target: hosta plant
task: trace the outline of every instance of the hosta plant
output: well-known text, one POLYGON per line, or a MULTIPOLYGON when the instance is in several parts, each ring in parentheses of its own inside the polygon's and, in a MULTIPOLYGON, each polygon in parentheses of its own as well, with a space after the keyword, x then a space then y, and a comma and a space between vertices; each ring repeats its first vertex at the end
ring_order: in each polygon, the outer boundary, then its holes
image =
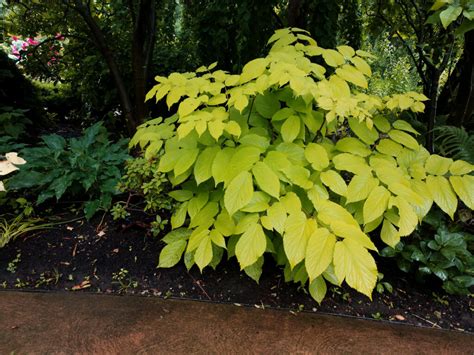
POLYGON ((391 247, 412 233, 434 203, 450 216, 456 211, 459 197, 470 208, 474 207, 472 165, 430 154, 413 138, 417 133, 407 122, 397 119, 401 111, 422 112, 424 96, 414 92, 381 98, 364 93, 371 70, 365 59, 369 53, 344 46, 333 49, 322 49, 305 31, 293 28, 278 30, 270 39, 271 48, 267 56, 250 61, 238 75, 214 69, 215 65, 199 68, 193 73, 173 73, 167 77, 155 77, 158 83, 147 95, 148 99, 165 100, 169 108, 177 103, 177 113, 165 119, 158 118, 140 126, 130 145, 140 145, 148 158, 160 156, 158 170, 166 174, 174 189, 169 195, 178 202, 171 219, 172 231, 162 239, 166 244, 160 255, 159 267, 172 267, 183 257, 188 269, 195 264, 202 270, 207 266, 217 266, 226 249, 228 257, 236 256, 242 270, 258 281, 266 252, 274 256, 278 264, 284 266, 286 280, 308 285, 311 294, 318 302, 324 298, 327 282, 338 285, 344 282, 370 298, 377 281, 377 269, 373 255, 378 252, 376 245, 380 240, 391 247))

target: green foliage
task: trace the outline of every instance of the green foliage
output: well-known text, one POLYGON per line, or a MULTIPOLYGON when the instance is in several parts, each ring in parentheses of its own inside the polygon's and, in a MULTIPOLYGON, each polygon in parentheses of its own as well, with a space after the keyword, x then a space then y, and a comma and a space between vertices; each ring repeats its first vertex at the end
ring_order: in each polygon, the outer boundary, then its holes
POLYGON ((443 125, 435 128, 436 134, 435 148, 439 151, 441 155, 450 157, 456 159, 461 159, 474 164, 474 135, 470 134, 462 127, 443 125))
POLYGON ((40 219, 26 218, 22 213, 16 217, 10 220, 3 218, 0 219, 0 248, 4 247, 8 243, 25 234, 34 231, 47 229, 51 228, 52 224, 50 223, 39 223, 42 221, 40 219))
POLYGON ((32 123, 25 114, 29 110, 21 109, 16 109, 12 107, 8 106, 0 106, 0 136, 10 136, 17 140, 21 134, 25 134, 25 128, 27 125, 32 123))
POLYGON ((214 66, 200 68, 194 73, 174 73, 167 77, 156 77, 158 84, 147 94, 147 99, 165 99, 169 108, 178 103, 177 114, 140 126, 130 144, 144 149, 145 155, 159 158, 158 170, 165 174, 175 189, 170 194, 178 203, 171 219, 172 232, 163 239, 167 245, 160 254, 160 267, 171 267, 183 256, 188 269, 195 264, 201 269, 218 264, 226 248, 229 256, 235 256, 245 272, 258 280, 265 253, 272 254, 280 265, 285 265, 285 279, 310 285, 310 292, 317 301, 323 300, 327 281, 338 285, 343 282, 370 297, 377 280, 377 268, 372 254, 377 248, 368 233, 382 225, 381 240, 394 247, 402 238, 412 233, 434 203, 452 217, 460 199, 472 209, 474 203, 471 192, 474 188, 473 165, 430 154, 412 137, 418 133, 406 122, 397 119, 401 111, 421 112, 426 97, 414 92, 381 98, 363 93, 372 71, 365 60, 369 53, 346 46, 329 49, 322 48, 301 29, 281 29, 270 38, 271 50, 266 57, 253 60, 245 65, 240 75, 232 75, 221 70, 213 70, 214 66), (324 60, 325 66, 313 63, 311 59, 324 60))
MULTIPOLYGON (((130 192, 142 196, 145 202, 144 211, 155 213, 164 210, 171 210, 174 205, 173 200, 167 193, 171 190, 171 185, 163 172, 158 171, 159 161, 156 159, 149 160, 143 157, 127 160, 126 163, 125 173, 118 185, 118 189, 123 192, 130 192)), ((118 207, 114 207, 117 218, 126 216, 126 207, 122 203, 122 208, 118 207)))
POLYGON ((435 275, 443 284, 443 288, 446 292, 454 294, 470 294, 469 288, 474 286, 474 257, 471 252, 474 246, 474 235, 457 230, 457 226, 450 226, 445 217, 438 211, 432 211, 427 217, 417 232, 410 238, 397 244, 395 248, 387 247, 380 252, 382 256, 396 258, 398 267, 405 272, 414 272, 421 279, 425 280, 430 275, 435 275))
POLYGON ((128 157, 126 150, 126 141, 122 140, 117 143, 113 143, 109 140, 108 133, 102 123, 98 123, 85 130, 83 137, 66 139, 56 134, 41 137, 43 142, 39 146, 26 148, 21 151, 27 162, 17 175, 8 180, 8 187, 12 189, 30 189, 38 193, 37 204, 40 204, 49 199, 54 197, 58 200, 64 196, 75 196, 83 199, 88 198, 84 210, 88 219, 99 209, 106 209, 110 207, 113 195, 117 193, 116 186, 121 176, 121 169, 124 162, 128 157))

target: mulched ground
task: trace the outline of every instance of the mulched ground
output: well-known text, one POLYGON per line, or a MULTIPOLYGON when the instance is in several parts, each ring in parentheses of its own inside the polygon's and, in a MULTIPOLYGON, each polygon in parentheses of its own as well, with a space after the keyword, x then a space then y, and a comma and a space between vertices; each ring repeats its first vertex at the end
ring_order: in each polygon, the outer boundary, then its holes
POLYGON ((33 290, 63 290, 75 292, 126 293, 138 295, 194 299, 254 306, 260 308, 283 308, 293 312, 320 312, 395 321, 414 325, 474 332, 474 320, 472 314, 474 303, 472 297, 451 296, 444 294, 435 282, 422 285, 406 278, 388 261, 379 264, 379 270, 386 275, 383 281, 388 281, 393 287, 393 293, 385 292, 381 294, 374 291, 372 303, 362 295, 345 286, 331 288, 320 306, 298 285, 284 283, 283 273, 268 257, 259 285, 241 272, 235 258, 220 264, 216 270, 206 268, 202 275, 195 266, 188 272, 182 263, 171 269, 157 269, 158 256, 163 245, 158 238, 152 237, 142 223, 134 223, 140 216, 126 222, 113 220, 107 215, 98 215, 92 221, 78 220, 57 226, 53 229, 29 235, 12 242, 0 250, 0 289, 33 290))

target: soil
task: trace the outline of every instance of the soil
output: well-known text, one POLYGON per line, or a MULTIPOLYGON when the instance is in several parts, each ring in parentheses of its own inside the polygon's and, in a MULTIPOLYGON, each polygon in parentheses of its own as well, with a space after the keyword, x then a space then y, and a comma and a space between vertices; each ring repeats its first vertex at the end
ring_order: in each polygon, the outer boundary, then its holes
MULTIPOLYGON (((393 321, 414 325, 474 332, 474 320, 472 314, 474 307, 473 298, 468 296, 451 296, 440 292, 441 288, 434 283, 419 285, 399 272, 396 266, 389 261, 379 262, 379 271, 385 274, 383 281, 388 282, 393 286, 393 292, 373 293, 373 301, 346 286, 330 288, 324 301, 319 306, 302 287, 284 282, 283 273, 268 257, 265 263, 259 285, 241 272, 235 258, 221 262, 216 269, 206 268, 202 274, 195 266, 188 272, 182 262, 170 269, 157 269, 159 252, 164 245, 157 237, 153 237, 147 228, 149 220, 144 216, 137 214, 127 221, 113 221, 109 215, 97 215, 89 222, 81 219, 58 225, 52 229, 27 235, 11 242, 0 250, 0 289, 30 290, 43 290, 103 293, 122 293, 169 298, 182 298, 250 306, 260 308, 282 308, 294 312, 318 312, 393 321)), ((63 215, 64 220, 73 219, 63 215)))

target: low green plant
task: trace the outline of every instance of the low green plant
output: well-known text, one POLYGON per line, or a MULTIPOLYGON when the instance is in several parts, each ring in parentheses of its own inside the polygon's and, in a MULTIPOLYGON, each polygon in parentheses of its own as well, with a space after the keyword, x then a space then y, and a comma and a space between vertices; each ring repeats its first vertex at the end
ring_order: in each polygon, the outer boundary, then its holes
POLYGON ((409 238, 399 243, 395 248, 387 247, 380 252, 382 256, 396 258, 398 267, 403 271, 409 273, 415 273, 420 280, 426 280, 429 275, 435 275, 443 284, 443 289, 450 294, 471 294, 470 289, 474 284, 474 257, 471 252, 474 247, 474 235, 461 231, 456 225, 450 226, 441 212, 435 210, 429 214, 419 229, 409 238))
POLYGON ((24 109, 20 109, 8 106, 4 106, 0 105, 0 136, 9 136, 17 140, 21 135, 25 133, 26 126, 32 123, 25 115, 29 110, 24 109))
POLYGON ((435 128, 435 148, 441 155, 450 157, 456 159, 461 159, 474 164, 474 135, 472 132, 468 132, 462 127, 443 125, 435 128))
POLYGON ((25 234, 30 232, 48 229, 52 227, 55 223, 46 223, 39 219, 30 218, 26 218, 21 214, 16 217, 12 219, 0 218, 0 248, 4 247, 8 243, 25 234))
POLYGON ((21 152, 27 161, 22 170, 8 181, 8 187, 12 189, 26 189, 37 192, 38 196, 36 201, 37 205, 54 197, 58 200, 65 196, 72 197, 78 197, 82 200, 86 196, 84 211, 87 218, 91 218, 97 210, 102 209, 106 210, 110 207, 113 195, 118 193, 116 186, 121 176, 121 170, 125 161, 129 156, 126 149, 126 140, 122 140, 116 143, 111 142, 107 131, 103 125, 99 122, 85 130, 82 137, 66 139, 56 134, 47 135, 42 137, 42 144, 38 146, 25 148, 21 152))
POLYGON ((129 271, 126 269, 122 268, 117 272, 112 274, 112 283, 116 283, 120 285, 120 287, 119 291, 126 291, 131 288, 136 288, 138 287, 138 283, 137 281, 132 279, 133 278, 129 275, 129 271))
MULTIPOLYGON (((118 189, 122 192, 128 192, 143 197, 145 204, 144 211, 154 213, 163 210, 170 210, 173 205, 173 199, 166 194, 171 190, 171 185, 168 180, 165 173, 159 171, 158 167, 160 162, 156 159, 150 159, 148 156, 131 159, 126 162, 125 173, 118 185, 118 189)), ((120 202, 118 205, 122 205, 122 208, 116 206, 116 215, 126 215, 127 203, 120 202)))
POLYGON ((278 264, 283 266, 286 280, 308 285, 311 296, 320 303, 327 291, 326 282, 339 285, 345 280, 349 286, 370 297, 377 282, 377 267, 372 254, 378 251, 374 243, 378 239, 390 246, 396 246, 402 237, 410 235, 435 203, 452 218, 460 199, 470 208, 474 208, 472 165, 428 153, 414 138, 417 133, 408 122, 398 119, 402 111, 422 112, 425 96, 412 92, 382 98, 364 93, 371 70, 365 59, 369 53, 346 46, 329 49, 320 48, 305 30, 279 29, 270 39, 271 48, 268 56, 249 61, 238 76, 214 69, 215 64, 197 69, 195 73, 173 73, 167 77, 156 77, 158 84, 147 94, 147 99, 165 99, 169 108, 178 103, 177 113, 165 119, 154 119, 140 126, 129 144, 141 146, 147 157, 158 159, 158 172, 164 173, 175 189, 168 194, 178 202, 171 218, 172 231, 162 239, 167 244, 160 253, 159 267, 172 267, 183 258, 188 269, 196 264, 201 269, 219 264, 225 249, 229 257, 236 257, 242 270, 258 281, 266 253, 273 256, 278 264), (369 236, 380 225, 380 234, 369 236), (313 63, 313 57, 325 66, 313 63))

